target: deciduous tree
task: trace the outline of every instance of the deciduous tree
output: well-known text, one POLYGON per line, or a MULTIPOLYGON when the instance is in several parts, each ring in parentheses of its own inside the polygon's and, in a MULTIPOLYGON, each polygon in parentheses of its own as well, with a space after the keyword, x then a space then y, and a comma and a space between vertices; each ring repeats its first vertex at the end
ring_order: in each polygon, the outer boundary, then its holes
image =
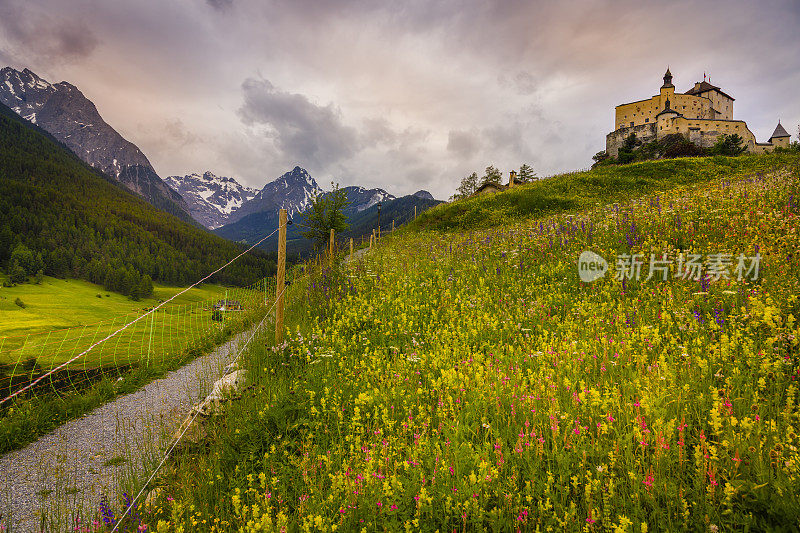
POLYGON ((349 204, 345 191, 339 188, 338 184, 332 184, 333 190, 327 193, 316 192, 310 200, 310 206, 303 215, 303 222, 308 229, 301 234, 312 241, 317 249, 323 246, 328 242, 331 228, 337 233, 345 232, 349 227, 344 210, 349 204))
POLYGON ((481 180, 481 186, 488 183, 492 183, 500 185, 502 181, 502 175, 500 171, 492 165, 485 168, 485 174, 481 180))

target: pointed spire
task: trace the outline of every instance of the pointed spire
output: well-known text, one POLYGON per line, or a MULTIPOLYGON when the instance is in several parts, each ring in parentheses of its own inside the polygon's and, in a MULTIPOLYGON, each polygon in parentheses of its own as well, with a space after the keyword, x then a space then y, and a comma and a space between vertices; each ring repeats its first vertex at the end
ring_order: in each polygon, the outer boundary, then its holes
POLYGON ((790 137, 790 135, 784 128, 781 124, 779 119, 778 124, 769 140, 776 138, 786 137, 790 137))
POLYGON ((664 82, 664 83, 661 88, 674 88, 674 85, 672 83, 672 75, 670 71, 669 67, 668 67, 665 74, 663 78, 664 82))

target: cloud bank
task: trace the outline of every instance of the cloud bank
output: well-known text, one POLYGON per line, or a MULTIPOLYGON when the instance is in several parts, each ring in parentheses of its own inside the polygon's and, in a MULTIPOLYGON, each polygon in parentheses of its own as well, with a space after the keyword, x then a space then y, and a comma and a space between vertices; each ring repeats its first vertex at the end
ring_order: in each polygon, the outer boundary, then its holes
POLYGON ((588 167, 613 125, 613 106, 656 94, 666 65, 670 65, 678 91, 685 91, 707 71, 714 82, 736 98, 735 117, 745 119, 759 140, 767 140, 779 117, 793 135, 800 120, 800 101, 795 96, 800 79, 800 4, 791 0, 771 2, 585 0, 567 3, 467 0, 386 2, 374 0, 272 0, 208 0, 201 2, 58 0, 0 0, 0 60, 18 68, 27 67, 51 81, 69 80, 94 101, 105 119, 144 151, 162 176, 211 170, 259 187, 297 163, 309 169, 320 181, 383 187, 398 195, 426 188, 442 199, 449 196, 463 176, 492 164, 506 172, 528 162, 540 175, 588 167))

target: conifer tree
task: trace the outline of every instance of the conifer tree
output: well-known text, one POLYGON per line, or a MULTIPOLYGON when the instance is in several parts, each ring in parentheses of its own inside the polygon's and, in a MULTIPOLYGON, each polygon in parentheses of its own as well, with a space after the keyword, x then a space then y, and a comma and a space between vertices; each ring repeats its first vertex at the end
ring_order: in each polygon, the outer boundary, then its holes
POLYGON ((536 173, 534 172, 532 167, 527 164, 524 164, 520 167, 518 176, 516 178, 517 181, 521 183, 527 183, 532 181, 536 179, 536 173))

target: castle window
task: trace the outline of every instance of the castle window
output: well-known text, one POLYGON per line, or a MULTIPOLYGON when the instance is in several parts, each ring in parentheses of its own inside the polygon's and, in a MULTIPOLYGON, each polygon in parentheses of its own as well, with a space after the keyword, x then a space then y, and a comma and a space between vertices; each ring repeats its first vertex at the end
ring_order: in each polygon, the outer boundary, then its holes
POLYGON ((634 126, 634 122, 630 122, 630 126, 634 126))
POLYGON ((645 121, 647 124, 649 122, 649 118, 646 118, 645 121))

